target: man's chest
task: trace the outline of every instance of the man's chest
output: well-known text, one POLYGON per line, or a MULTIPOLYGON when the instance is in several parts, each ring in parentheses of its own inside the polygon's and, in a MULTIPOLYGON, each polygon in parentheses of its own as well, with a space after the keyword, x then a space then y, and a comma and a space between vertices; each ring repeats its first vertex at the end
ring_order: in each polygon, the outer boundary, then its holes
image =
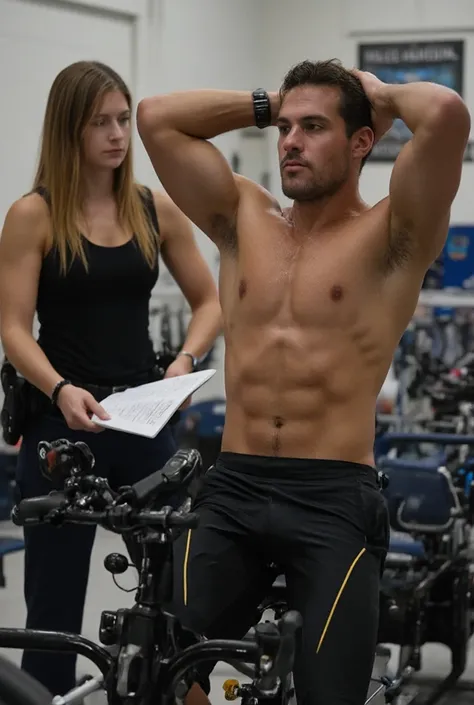
POLYGON ((252 250, 242 247, 232 267, 224 267, 221 273, 221 296, 223 305, 234 317, 256 325, 273 324, 281 326, 314 326, 337 327, 350 324, 360 316, 361 308, 373 306, 377 286, 375 274, 371 269, 371 264, 363 249, 359 248, 352 243, 344 248, 344 242, 310 243, 298 247, 280 240, 271 247, 255 246, 252 250))

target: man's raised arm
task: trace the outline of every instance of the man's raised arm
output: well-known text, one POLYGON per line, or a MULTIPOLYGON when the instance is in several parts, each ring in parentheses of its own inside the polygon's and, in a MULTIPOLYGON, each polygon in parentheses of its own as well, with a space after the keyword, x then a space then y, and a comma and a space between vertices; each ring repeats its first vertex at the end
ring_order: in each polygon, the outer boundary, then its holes
POLYGON ((235 227, 240 195, 238 182, 225 158, 209 140, 220 134, 251 126, 256 124, 256 109, 262 125, 271 123, 276 119, 280 101, 277 93, 269 94, 268 109, 265 114, 265 101, 255 104, 252 91, 195 90, 148 98, 139 103, 137 113, 138 131, 155 170, 164 188, 175 203, 194 223, 218 244, 225 236, 227 229, 235 227))
POLYGON ((444 244, 449 223, 450 209, 459 187, 462 172, 463 158, 470 131, 470 114, 465 104, 457 93, 443 86, 427 82, 418 82, 398 85, 384 84, 370 74, 358 73, 375 111, 375 119, 401 118, 412 132, 414 137, 402 148, 393 168, 390 185, 391 237, 396 239, 401 232, 404 239, 408 235, 412 241, 413 255, 423 267, 428 266, 438 255, 444 244))

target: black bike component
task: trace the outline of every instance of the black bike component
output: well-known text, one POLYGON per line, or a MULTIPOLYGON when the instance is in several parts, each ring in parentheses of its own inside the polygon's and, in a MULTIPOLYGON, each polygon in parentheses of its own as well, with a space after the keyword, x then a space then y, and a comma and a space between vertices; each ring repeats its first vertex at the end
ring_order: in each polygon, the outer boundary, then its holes
POLYGON ((189 646, 184 650, 177 654, 168 662, 168 666, 163 683, 164 687, 164 693, 170 698, 180 687, 180 683, 185 677, 188 671, 205 662, 223 661, 228 662, 237 660, 246 663, 255 663, 261 655, 260 647, 253 641, 213 640, 205 641, 189 646))
POLYGON ((113 553, 106 556, 104 560, 104 566, 108 572, 114 575, 117 575, 125 573, 129 566, 129 561, 125 555, 117 553, 113 553))
POLYGON ((302 629, 302 617, 297 611, 287 611, 276 624, 270 622, 258 624, 255 628, 256 639, 262 653, 258 667, 258 674, 255 684, 256 690, 266 696, 276 695, 281 684, 285 683, 286 679, 293 669, 297 633, 302 629))
POLYGON ((201 473, 201 458, 199 453, 193 449, 187 450, 178 450, 167 462, 164 467, 139 481, 122 495, 134 508, 140 508, 151 502, 159 495, 160 499, 171 496, 178 491, 188 487, 193 479, 201 473))
POLYGON ((92 472, 95 464, 95 458, 86 443, 80 442, 73 443, 66 439, 59 439, 50 443, 42 440, 38 445, 38 452, 40 468, 43 476, 55 483, 62 482, 68 477, 88 472, 92 472))
POLYGON ((113 657, 104 649, 98 645, 79 635, 63 632, 54 632, 39 630, 1 627, 0 632, 0 643, 2 648, 12 648, 58 652, 73 652, 85 657, 95 664, 104 676, 108 675, 113 665, 113 657))
POLYGON ((138 512, 126 505, 108 507, 102 511, 95 511, 86 507, 82 509, 77 509, 60 500, 58 496, 61 493, 53 493, 47 496, 22 500, 14 508, 12 514, 12 522, 19 526, 35 524, 45 521, 49 523, 72 523, 98 525, 117 533, 125 533, 147 527, 153 527, 165 530, 172 528, 196 528, 199 520, 195 513, 184 514, 173 511, 170 506, 158 511, 151 510, 138 512))
POLYGON ((43 520, 57 510, 66 508, 67 502, 64 492, 53 492, 48 495, 44 496, 30 498, 23 500, 13 508, 11 516, 13 523, 19 526, 25 525, 31 520, 38 522, 43 520))
POLYGON ((275 674, 283 681, 293 669, 296 643, 296 640, 302 627, 302 618, 299 612, 291 610, 283 615, 279 623, 279 629, 281 637, 274 668, 275 674))
POLYGON ((123 618, 121 621, 120 618, 119 611, 115 612, 111 611, 102 611, 99 630, 99 641, 106 646, 111 646, 118 643, 123 626, 123 618))
POLYGON ((78 523, 99 524, 112 531, 120 533, 147 527, 165 531, 173 527, 186 528, 196 528, 198 520, 196 515, 183 512, 173 512, 170 507, 164 507, 160 510, 138 511, 139 507, 154 503, 163 494, 163 500, 176 492, 189 489, 194 480, 199 479, 202 466, 199 453, 194 450, 178 451, 161 470, 130 487, 126 488, 118 495, 111 490, 106 479, 90 474, 96 462, 88 446, 82 442, 72 443, 64 438, 52 443, 40 442, 38 449, 43 473, 57 481, 60 476, 64 479, 64 492, 54 491, 47 496, 23 499, 15 507, 12 514, 12 521, 18 525, 46 521, 58 524, 65 521, 78 523))

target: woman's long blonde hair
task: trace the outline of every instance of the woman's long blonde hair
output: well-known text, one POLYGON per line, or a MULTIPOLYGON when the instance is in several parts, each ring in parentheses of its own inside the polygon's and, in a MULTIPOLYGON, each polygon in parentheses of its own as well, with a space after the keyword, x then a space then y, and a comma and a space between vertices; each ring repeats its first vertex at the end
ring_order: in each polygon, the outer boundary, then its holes
MULTIPOLYGON (((82 208, 81 185, 81 141, 85 127, 106 93, 110 91, 120 91, 126 99, 130 110, 132 105, 131 95, 125 83, 113 69, 99 62, 81 61, 72 64, 61 71, 55 79, 49 93, 43 127, 39 162, 34 181, 34 189, 45 189, 49 198, 53 237, 53 245, 57 247, 60 259, 61 270, 65 273, 69 263, 76 257, 80 257, 87 269, 87 260, 78 221, 82 208)), ((157 235, 147 215, 142 198, 145 190, 133 180, 133 170, 132 149, 130 145, 123 163, 115 171, 114 186, 120 224, 126 231, 134 234, 138 245, 150 267, 155 264, 157 255, 157 235)))

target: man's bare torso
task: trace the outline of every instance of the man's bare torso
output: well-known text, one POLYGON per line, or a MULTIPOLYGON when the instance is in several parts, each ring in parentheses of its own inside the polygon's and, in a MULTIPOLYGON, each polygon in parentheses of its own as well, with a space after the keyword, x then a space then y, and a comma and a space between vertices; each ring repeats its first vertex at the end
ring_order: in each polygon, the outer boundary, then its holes
POLYGON ((395 347, 415 309, 422 278, 409 271, 409 264, 389 263, 388 200, 367 211, 353 215, 323 231, 301 235, 266 193, 255 190, 240 207, 235 246, 221 247, 220 295, 224 318, 226 345, 226 382, 227 412, 222 449, 227 451, 274 456, 333 459, 372 464, 376 399, 388 371, 395 347))

